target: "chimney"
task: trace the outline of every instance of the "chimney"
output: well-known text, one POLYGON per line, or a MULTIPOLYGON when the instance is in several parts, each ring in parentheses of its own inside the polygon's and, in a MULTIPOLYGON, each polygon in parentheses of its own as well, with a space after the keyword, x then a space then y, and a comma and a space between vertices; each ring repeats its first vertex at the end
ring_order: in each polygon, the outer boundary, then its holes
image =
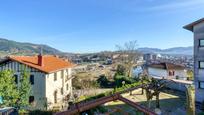
POLYGON ((59 56, 58 55, 54 55, 54 57, 59 58, 59 56))
POLYGON ((43 58, 42 47, 40 47, 40 51, 41 50, 39 55, 38 56, 38 65, 40 66, 44 66, 43 62, 43 58))
POLYGON ((40 66, 44 66, 43 61, 43 57, 40 53, 40 55, 38 55, 38 65, 40 66))

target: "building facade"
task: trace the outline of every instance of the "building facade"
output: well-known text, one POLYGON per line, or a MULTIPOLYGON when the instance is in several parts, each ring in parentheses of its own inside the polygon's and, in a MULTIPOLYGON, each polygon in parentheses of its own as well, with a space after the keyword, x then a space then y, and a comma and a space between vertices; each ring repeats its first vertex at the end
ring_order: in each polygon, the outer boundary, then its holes
POLYGON ((175 79, 186 80, 187 78, 187 73, 184 66, 174 64, 170 63, 162 62, 164 63, 157 63, 148 65, 147 68, 148 74, 153 77, 159 77, 167 79, 175 79))
POLYGON ((194 80, 195 78, 194 82, 196 90, 196 101, 199 102, 203 102, 204 100, 204 18, 201 19, 185 26, 184 27, 184 28, 193 32, 194 34, 194 80))
POLYGON ((15 79, 17 85, 20 85, 20 75, 23 70, 22 68, 26 68, 26 70, 30 73, 31 93, 28 101, 29 101, 30 104, 32 109, 62 109, 67 107, 67 103, 66 101, 72 94, 72 73, 71 75, 73 64, 66 60, 63 60, 55 56, 46 55, 42 56, 43 55, 39 55, 37 56, 14 56, 8 57, 0 63, 0 71, 5 70, 9 70, 7 69, 14 71, 14 75, 15 79))

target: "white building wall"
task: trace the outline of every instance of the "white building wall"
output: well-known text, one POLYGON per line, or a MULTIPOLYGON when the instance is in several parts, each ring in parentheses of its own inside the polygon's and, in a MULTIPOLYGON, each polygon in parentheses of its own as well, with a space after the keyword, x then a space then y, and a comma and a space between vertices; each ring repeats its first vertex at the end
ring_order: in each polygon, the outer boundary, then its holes
POLYGON ((156 68, 148 67, 148 71, 149 75, 160 77, 164 77, 164 78, 168 76, 167 74, 167 70, 163 69, 156 68))
POLYGON ((48 110, 50 108, 56 107, 57 109, 58 107, 63 108, 65 106, 66 106, 64 101, 63 99, 69 94, 71 94, 72 86, 71 81, 70 77, 71 79, 71 68, 69 69, 65 69, 64 71, 60 71, 49 74, 46 75, 46 95, 47 101, 49 104, 48 110), (54 92, 57 91, 57 103, 54 102, 54 92), (57 73, 57 79, 55 82, 54 77, 54 73, 57 73), (61 94, 61 88, 63 88, 63 94, 61 94), (60 73, 63 72, 64 72, 64 74, 60 73), (67 87, 67 83, 68 85, 68 90, 67 87), (62 76, 63 75, 65 76, 62 76))
POLYGON ((148 67, 148 71, 149 75, 156 76, 157 77, 161 77, 168 78, 166 77, 170 78, 175 79, 177 75, 179 78, 177 79, 186 80, 187 78, 187 72, 186 74, 185 70, 170 70, 170 71, 174 71, 175 72, 174 76, 169 76, 169 71, 165 70, 167 69, 154 68, 150 67, 148 67))
POLYGON ((184 70, 175 70, 174 69, 175 73, 174 77, 176 78, 176 76, 180 77, 177 79, 186 80, 187 80, 187 72, 184 70))

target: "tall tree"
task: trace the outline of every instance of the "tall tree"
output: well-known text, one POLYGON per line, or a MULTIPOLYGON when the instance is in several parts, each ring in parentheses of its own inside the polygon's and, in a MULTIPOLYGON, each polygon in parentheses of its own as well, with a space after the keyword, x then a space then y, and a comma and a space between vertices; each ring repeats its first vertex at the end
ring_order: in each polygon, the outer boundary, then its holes
POLYGON ((17 86, 15 82, 15 77, 13 76, 13 72, 9 70, 3 70, 5 71, 1 71, 0 74, 0 96, 1 96, 3 100, 3 104, 2 102, 1 107, 12 106, 16 106, 16 102, 17 102, 19 96, 18 94, 18 90, 17 86))
POLYGON ((25 68, 24 68, 21 73, 20 77, 19 77, 20 79, 17 85, 17 80, 14 75, 14 72, 10 70, 5 70, 0 72, 0 95, 3 99, 3 103, 1 105, 2 107, 5 106, 18 107, 16 108, 20 109, 29 105, 29 103, 28 101, 31 89, 31 86, 29 80, 29 72, 25 70, 27 69, 25 68))
POLYGON ((31 85, 29 80, 30 76, 30 71, 29 73, 25 67, 23 67, 20 77, 20 82, 18 90, 19 93, 19 97, 17 102, 18 108, 24 107, 29 105, 29 102, 28 102, 31 91, 31 85))
POLYGON ((141 54, 137 51, 137 41, 130 41, 128 42, 127 42, 123 45, 125 46, 116 45, 116 46, 118 50, 119 55, 120 53, 119 58, 120 60, 119 61, 126 67, 127 71, 126 75, 129 77, 132 77, 132 72, 133 66, 137 64, 137 60, 138 61, 141 54))

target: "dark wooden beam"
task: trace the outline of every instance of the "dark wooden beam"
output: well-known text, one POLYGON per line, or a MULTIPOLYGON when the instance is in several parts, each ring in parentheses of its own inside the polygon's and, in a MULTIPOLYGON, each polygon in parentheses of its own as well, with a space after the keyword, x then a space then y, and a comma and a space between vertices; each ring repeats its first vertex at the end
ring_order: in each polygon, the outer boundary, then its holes
POLYGON ((157 115, 157 114, 146 107, 143 106, 136 102, 133 102, 121 96, 119 96, 119 100, 126 103, 127 104, 142 112, 148 115, 157 115))
POLYGON ((94 108, 98 106, 106 103, 109 102, 113 101, 118 100, 122 101, 128 104, 138 110, 148 115, 157 115, 154 112, 149 109, 144 107, 137 103, 131 101, 122 97, 120 94, 134 90, 142 87, 142 85, 138 86, 135 87, 131 88, 130 88, 124 91, 120 92, 117 93, 112 95, 99 98, 94 100, 88 101, 89 102, 84 101, 77 103, 70 107, 70 109, 66 111, 56 113, 55 115, 72 115, 83 112, 84 111, 94 108))

